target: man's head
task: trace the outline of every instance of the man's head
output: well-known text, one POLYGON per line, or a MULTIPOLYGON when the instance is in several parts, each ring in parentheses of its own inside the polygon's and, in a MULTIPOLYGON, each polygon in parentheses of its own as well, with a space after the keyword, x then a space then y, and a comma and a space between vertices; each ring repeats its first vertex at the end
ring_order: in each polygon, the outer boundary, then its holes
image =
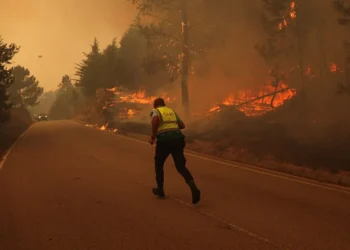
POLYGON ((165 106, 165 102, 164 99, 160 98, 157 98, 155 99, 153 105, 154 103, 154 107, 156 110, 156 108, 165 106))

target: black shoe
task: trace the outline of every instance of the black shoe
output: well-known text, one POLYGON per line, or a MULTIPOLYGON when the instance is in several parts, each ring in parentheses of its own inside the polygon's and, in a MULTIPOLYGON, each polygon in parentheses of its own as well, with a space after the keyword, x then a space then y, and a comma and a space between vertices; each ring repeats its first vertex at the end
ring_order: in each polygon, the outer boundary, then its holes
POLYGON ((152 191, 152 193, 160 198, 164 198, 165 196, 164 190, 162 189, 157 188, 153 188, 152 191))
POLYGON ((200 191, 195 184, 194 181, 190 181, 189 183, 188 181, 188 184, 191 190, 192 196, 192 204, 197 204, 200 200, 201 193, 200 191))

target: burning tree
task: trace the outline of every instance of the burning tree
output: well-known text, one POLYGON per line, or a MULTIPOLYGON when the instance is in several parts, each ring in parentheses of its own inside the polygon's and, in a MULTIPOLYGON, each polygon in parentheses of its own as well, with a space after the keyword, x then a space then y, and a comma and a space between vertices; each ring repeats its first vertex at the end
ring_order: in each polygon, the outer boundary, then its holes
MULTIPOLYGON (((141 89, 136 92, 129 92, 119 88, 115 88, 109 89, 105 89, 105 93, 103 99, 104 105, 102 108, 106 114, 109 114, 109 122, 112 118, 114 112, 117 116, 117 120, 126 120, 131 119, 135 116, 145 114, 144 111, 149 110, 152 106, 154 99, 158 97, 154 96, 147 96, 146 91, 141 89)), ((170 97, 165 93, 161 94, 167 103, 171 103, 174 102, 174 99, 170 97)))
MULTIPOLYGON (((256 46, 257 49, 271 68, 270 75, 275 79, 273 82, 276 89, 279 83, 285 80, 296 87, 302 98, 302 104, 305 104, 305 90, 307 78, 306 54, 309 39, 310 31, 315 28, 316 17, 312 15, 312 1, 269 0, 263 0, 265 11, 263 15, 262 23, 265 31, 268 37, 264 43, 256 46), (296 76, 297 81, 293 80, 296 76)), ((300 112, 305 112, 305 106, 302 105, 300 112)))
POLYGON ((189 115, 189 97, 188 88, 189 76, 195 73, 195 64, 196 58, 203 56, 210 47, 213 46, 213 41, 217 41, 221 38, 219 33, 217 32, 220 27, 212 9, 212 1, 190 0, 165 0, 161 1, 155 0, 130 0, 138 6, 139 12, 138 25, 141 31, 147 38, 149 42, 148 46, 149 54, 145 61, 148 69, 154 72, 154 67, 148 64, 157 65, 163 68, 165 67, 169 70, 171 82, 175 80, 181 75, 181 87, 182 103, 185 109, 186 115, 189 115))

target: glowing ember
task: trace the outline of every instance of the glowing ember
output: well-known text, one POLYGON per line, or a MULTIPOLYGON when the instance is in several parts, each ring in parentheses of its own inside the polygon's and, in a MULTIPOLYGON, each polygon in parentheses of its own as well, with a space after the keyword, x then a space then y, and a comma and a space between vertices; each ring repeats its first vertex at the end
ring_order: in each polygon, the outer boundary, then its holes
MULTIPOLYGON (((236 96, 232 95, 228 96, 222 103, 221 105, 226 106, 235 106, 240 111, 244 113, 248 116, 256 116, 261 115, 267 112, 272 110, 277 107, 282 105, 287 100, 293 97, 297 92, 293 89, 289 89, 287 84, 281 82, 276 90, 271 84, 262 87, 256 95, 250 90, 239 91, 236 96), (279 92, 274 95, 274 91, 279 92)), ((216 105, 210 109, 209 112, 220 112, 221 110, 220 105, 216 105)))
POLYGON ((293 1, 290 6, 291 9, 289 14, 292 19, 295 19, 296 17, 296 3, 293 1))
POLYGON ((140 111, 133 109, 123 108, 125 109, 122 109, 119 115, 119 117, 125 119, 129 119, 133 118, 136 114, 140 113, 140 111))
POLYGON ((133 109, 128 109, 127 114, 127 115, 132 116, 137 113, 137 111, 133 109))
POLYGON ((208 111, 211 112, 219 112, 220 111, 220 107, 218 106, 214 106, 208 111))
POLYGON ((338 71, 338 67, 335 63, 331 63, 329 67, 330 72, 337 72, 338 71))
POLYGON ((290 19, 295 19, 297 17, 296 12, 296 5, 295 1, 292 1, 290 5, 289 12, 287 15, 283 17, 283 21, 278 25, 279 30, 281 30, 286 27, 288 26, 287 18, 289 15, 290 19))
POLYGON ((105 131, 107 129, 108 125, 108 122, 106 125, 102 125, 100 128, 100 130, 105 131))

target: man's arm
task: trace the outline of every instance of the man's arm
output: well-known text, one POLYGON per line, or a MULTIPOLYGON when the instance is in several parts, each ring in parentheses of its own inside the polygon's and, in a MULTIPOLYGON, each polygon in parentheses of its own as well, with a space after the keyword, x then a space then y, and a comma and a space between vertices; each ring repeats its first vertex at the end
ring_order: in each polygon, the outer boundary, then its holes
POLYGON ((185 125, 182 120, 178 120, 178 125, 180 129, 185 129, 185 125))
POLYGON ((177 120, 179 128, 180 129, 185 129, 185 125, 181 118, 179 117, 177 113, 176 114, 177 120))

